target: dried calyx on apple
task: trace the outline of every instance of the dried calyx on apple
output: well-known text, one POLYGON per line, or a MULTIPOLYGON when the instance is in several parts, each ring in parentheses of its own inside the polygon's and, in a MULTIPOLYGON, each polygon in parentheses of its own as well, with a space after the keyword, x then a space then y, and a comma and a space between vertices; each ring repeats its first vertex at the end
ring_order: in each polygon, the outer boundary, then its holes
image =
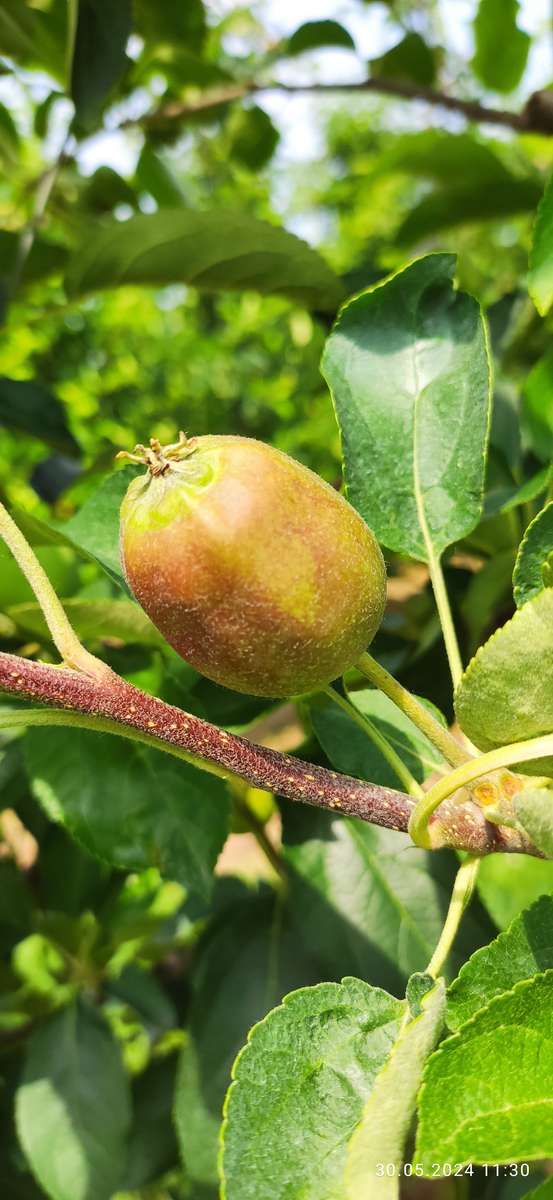
POLYGON ((382 554, 373 533, 346 500, 314 473, 279 450, 253 439, 236 436, 186 437, 182 432, 177 443, 163 447, 156 439, 119 456, 147 465, 147 473, 132 481, 121 506, 121 556, 125 576, 138 602, 174 649, 203 675, 229 688, 256 695, 283 697, 314 691, 352 667, 372 639, 383 617, 387 578, 382 554))

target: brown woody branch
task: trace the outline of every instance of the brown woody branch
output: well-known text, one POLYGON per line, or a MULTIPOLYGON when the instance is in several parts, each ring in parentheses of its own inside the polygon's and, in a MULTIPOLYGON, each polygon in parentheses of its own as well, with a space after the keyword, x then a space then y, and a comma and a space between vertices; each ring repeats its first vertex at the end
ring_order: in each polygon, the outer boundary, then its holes
MULTIPOLYGON (((160 749, 167 748, 193 757, 198 766, 215 766, 224 774, 238 776, 253 785, 291 799, 398 831, 406 832, 414 801, 402 792, 366 782, 308 763, 226 732, 208 722, 141 691, 112 672, 95 679, 81 672, 32 661, 0 652, 0 691, 51 706, 58 712, 64 711, 114 723, 112 731, 127 735, 138 734, 160 749)), ((449 845, 481 854, 497 851, 534 852, 513 830, 501 829, 486 822, 480 808, 470 801, 462 805, 447 803, 434 815, 435 847, 449 845)))
POLYGON ((266 83, 247 82, 213 90, 193 101, 168 103, 134 121, 125 121, 124 126, 139 124, 145 128, 151 128, 190 117, 231 102, 268 91, 279 91, 286 94, 335 93, 357 94, 370 93, 408 100, 418 100, 462 115, 472 122, 508 127, 518 132, 531 132, 553 135, 553 93, 547 90, 539 91, 533 94, 520 112, 488 107, 478 101, 449 95, 441 91, 400 80, 381 78, 368 78, 364 81, 352 83, 336 83, 288 84, 277 81, 266 83))

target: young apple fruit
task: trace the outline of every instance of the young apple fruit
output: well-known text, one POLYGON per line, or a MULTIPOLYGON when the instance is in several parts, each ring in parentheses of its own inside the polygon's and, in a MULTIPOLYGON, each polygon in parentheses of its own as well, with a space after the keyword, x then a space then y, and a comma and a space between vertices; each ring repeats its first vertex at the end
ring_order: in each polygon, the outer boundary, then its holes
POLYGON ((164 448, 153 438, 149 448, 137 447, 130 460, 147 464, 147 473, 131 482, 121 508, 121 552, 124 574, 137 600, 173 648, 203 675, 235 691, 282 698, 316 690, 352 667, 371 641, 381 621, 385 604, 386 576, 383 558, 374 535, 349 503, 317 475, 282 452, 259 441, 238 436, 206 436, 187 439, 183 433, 176 444, 164 448))

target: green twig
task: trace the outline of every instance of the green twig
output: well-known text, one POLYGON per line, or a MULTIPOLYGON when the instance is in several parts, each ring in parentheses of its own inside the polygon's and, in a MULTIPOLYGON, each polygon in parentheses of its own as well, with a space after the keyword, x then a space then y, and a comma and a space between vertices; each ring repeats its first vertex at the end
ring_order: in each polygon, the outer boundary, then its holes
POLYGON ((42 610, 53 641, 59 652, 63 663, 96 678, 102 678, 112 673, 109 667, 84 648, 72 627, 60 601, 45 572, 27 541, 3 505, 0 502, 0 538, 6 543, 30 585, 42 610))
POLYGON ((472 896, 481 860, 477 856, 468 855, 458 870, 445 922, 437 945, 425 972, 435 978, 442 973, 443 967, 451 949, 459 927, 462 916, 472 896))
POLYGON ((369 654, 365 651, 355 666, 364 675, 396 705, 421 731, 451 765, 458 766, 472 759, 469 754, 420 702, 416 697, 405 688, 380 664, 369 654))
POLYGON ((386 760, 407 792, 411 795, 420 798, 424 795, 423 790, 406 765, 385 737, 367 716, 362 713, 350 700, 345 698, 330 685, 321 690, 324 694, 347 714, 370 739, 386 760))
POLYGON ((454 689, 458 687, 463 674, 463 667, 456 633, 441 563, 431 550, 430 544, 428 544, 429 556, 428 565, 442 631, 454 689))
POLYGON ((416 844, 426 849, 433 848, 428 827, 430 818, 441 803, 459 790, 485 774, 520 763, 553 755, 553 733, 518 743, 512 743, 471 759, 451 772, 444 778, 438 781, 416 804, 409 822, 409 832, 412 839, 416 844))

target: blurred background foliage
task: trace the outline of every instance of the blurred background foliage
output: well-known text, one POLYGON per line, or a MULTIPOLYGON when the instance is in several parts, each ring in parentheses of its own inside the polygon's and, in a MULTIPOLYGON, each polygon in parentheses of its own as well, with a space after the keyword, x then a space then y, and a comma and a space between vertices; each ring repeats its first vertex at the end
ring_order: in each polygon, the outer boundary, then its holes
MULTIPOLYGON (((484 517, 478 529, 446 560, 446 574, 465 657, 513 611, 511 575, 520 536, 550 490, 553 449, 553 316, 539 317, 525 289, 534 214, 553 161, 550 0, 341 0, 267 0, 241 5, 228 0, 5 0, 0 7, 0 495, 25 527, 83 638, 127 678, 199 714, 324 763, 332 758, 332 728, 316 743, 312 728, 325 729, 323 715, 279 709, 260 727, 267 704, 219 689, 173 658, 99 564, 105 545, 87 542, 71 521, 86 501, 101 527, 103 509, 95 497, 117 451, 153 435, 170 442, 179 433, 237 433, 272 441, 339 486, 341 469, 338 432, 318 362, 340 298, 374 283, 420 253, 443 248, 458 252, 458 283, 478 297, 488 314, 495 369, 495 398, 484 517), (276 232, 281 226, 314 248, 311 258, 300 241, 289 244, 290 274, 284 278, 276 232), (210 234, 194 221, 208 214, 210 234), (219 261, 206 261, 215 243, 219 261)), ((32 757, 11 735, 1 749, 0 934, 4 956, 0 1025, 7 1038, 6 1095, 18 1073, 17 1051, 34 1022, 83 994, 100 1002, 135 1080, 136 1150, 124 1187, 147 1197, 214 1195, 213 1126, 221 1101, 221 1079, 197 1082, 194 1054, 219 1055, 210 1021, 219 1021, 220 1058, 229 1062, 251 1023, 290 987, 359 968, 371 982, 398 987, 418 962, 392 963, 396 918, 382 918, 381 945, 365 942, 366 911, 351 926, 331 888, 317 895, 301 847, 325 847, 328 834, 285 810, 289 857, 302 889, 298 906, 308 916, 301 932, 274 899, 274 873, 256 857, 256 844, 228 842, 213 900, 203 903, 153 867, 128 875, 92 858, 41 810, 32 757), (167 1118, 174 1090, 174 1052, 188 1037, 182 1089, 191 1123, 180 1137, 191 1178, 182 1179, 167 1118), (282 981, 274 979, 268 929, 284 944, 282 981), (219 995, 231 1026, 209 1015, 205 996, 219 995), (321 950, 313 933, 326 923, 335 933, 321 950), (203 948, 191 980, 188 969, 198 937, 203 948)), ((390 669, 452 716, 448 671, 426 570, 389 555, 390 603, 374 650, 390 669)), ((56 661, 31 593, 5 551, 0 552, 0 636, 2 648, 56 661)), ((481 896, 499 926, 553 882, 551 863, 493 862, 482 874, 481 896)), ((245 789, 232 797, 231 827, 237 834, 276 817, 272 799, 245 789)), ((41 1195, 7 1136, 0 1162, 10 1197, 41 1195)), ((453 867, 439 857, 430 886, 440 920, 453 867)), ((469 931, 467 952, 491 934, 482 911, 469 931)), ((376 850, 393 860, 391 837, 374 831, 376 850)), ((427 914, 430 901, 424 888, 415 901, 427 914)))

